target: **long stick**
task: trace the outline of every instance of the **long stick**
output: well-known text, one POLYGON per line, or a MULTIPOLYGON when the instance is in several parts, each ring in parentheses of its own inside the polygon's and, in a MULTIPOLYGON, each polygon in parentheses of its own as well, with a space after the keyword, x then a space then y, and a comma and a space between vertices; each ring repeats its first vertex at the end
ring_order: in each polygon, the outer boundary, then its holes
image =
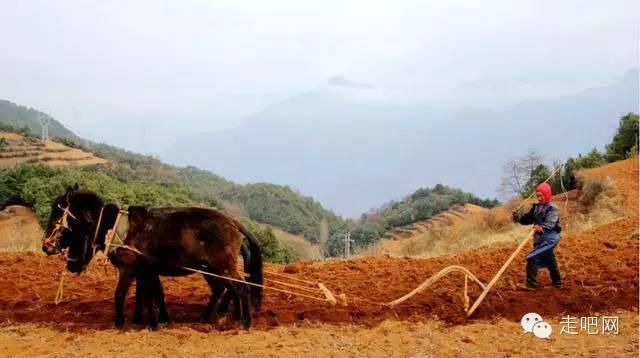
POLYGON ((498 272, 487 285, 481 294, 471 307, 467 314, 467 317, 471 316, 489 292, 492 287, 498 280, 503 273, 519 253, 525 245, 534 234, 534 230, 531 230, 528 235, 526 239, 524 239, 501 268, 498 272))

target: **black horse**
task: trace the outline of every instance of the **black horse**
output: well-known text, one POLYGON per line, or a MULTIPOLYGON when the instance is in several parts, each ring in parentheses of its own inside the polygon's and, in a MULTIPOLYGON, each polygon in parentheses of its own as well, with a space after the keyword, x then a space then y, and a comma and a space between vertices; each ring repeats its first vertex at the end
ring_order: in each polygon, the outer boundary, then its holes
MULTIPOLYGON (((142 298, 149 314, 149 324, 155 324, 151 297, 163 296, 157 275, 181 276, 193 273, 184 268, 200 269, 237 280, 233 282, 209 276, 204 276, 212 291, 211 298, 202 315, 206 319, 215 308, 219 296, 225 288, 232 294, 235 306, 239 311, 246 329, 250 326, 249 296, 255 308, 260 308, 263 288, 255 286, 248 287, 236 269, 237 257, 244 235, 248 240, 250 255, 246 268, 249 274, 248 282, 262 285, 262 258, 258 240, 238 221, 215 210, 200 208, 160 208, 130 207, 127 216, 128 230, 122 247, 111 247, 107 254, 111 262, 119 271, 119 279, 115 294, 115 323, 119 328, 124 322, 123 308, 125 296, 134 278, 138 279, 145 294, 136 297, 142 298)), ((105 250, 105 238, 108 230, 113 229, 120 210, 113 204, 105 205, 97 194, 78 190, 72 187, 54 200, 43 249, 47 254, 55 253, 57 247, 68 250, 67 269, 72 272, 82 272, 91 260, 95 251, 105 250)), ((157 301, 162 313, 163 303, 157 301)))

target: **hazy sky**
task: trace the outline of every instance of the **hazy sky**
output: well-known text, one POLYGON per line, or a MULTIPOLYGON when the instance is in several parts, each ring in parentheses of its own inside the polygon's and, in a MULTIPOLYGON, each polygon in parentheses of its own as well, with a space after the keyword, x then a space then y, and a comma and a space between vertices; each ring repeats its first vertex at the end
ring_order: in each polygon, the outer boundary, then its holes
POLYGON ((211 111, 213 100, 238 95, 258 96, 267 95, 285 96, 319 86, 332 76, 339 75, 390 91, 422 97, 440 97, 458 87, 466 88, 484 84, 499 86, 519 81, 537 82, 550 90, 575 88, 605 82, 638 64, 639 1, 396 1, 212 1, 0 1, 0 98, 50 111, 73 129, 87 128, 93 121, 136 117, 149 119, 155 114, 183 116, 202 116, 211 111))

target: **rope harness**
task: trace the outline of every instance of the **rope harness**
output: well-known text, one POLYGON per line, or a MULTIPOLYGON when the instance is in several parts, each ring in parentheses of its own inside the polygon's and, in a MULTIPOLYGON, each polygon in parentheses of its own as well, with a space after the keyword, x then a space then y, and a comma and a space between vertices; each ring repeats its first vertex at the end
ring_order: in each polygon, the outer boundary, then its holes
MULTIPOLYGON (((279 285, 323 296, 322 298, 308 294, 270 286, 258 284, 189 267, 178 265, 179 268, 192 272, 214 277, 220 279, 289 294, 327 303, 333 306, 339 301, 342 305, 347 306, 346 295, 335 295, 320 282, 313 282, 296 278, 289 275, 268 271, 262 272, 285 278, 290 280, 307 284, 305 286, 298 284, 271 279, 265 277, 264 280, 279 285), (317 285, 317 287, 309 287, 309 285, 317 285)), ((125 249, 153 260, 153 258, 145 254, 133 246, 125 244, 128 228, 128 211, 124 209, 119 209, 112 229, 109 229, 105 235, 104 257, 108 260, 108 255, 113 251, 119 248, 125 249)), ((67 220, 68 216, 76 218, 71 212, 69 207, 65 208, 59 207, 63 211, 63 215, 56 223, 55 228, 46 240, 48 247, 53 248, 57 247, 56 234, 66 229, 71 230, 67 220)), ((95 255, 98 249, 97 240, 103 216, 104 206, 100 211, 95 231, 93 237, 93 254, 95 255)), ((64 287, 64 278, 65 274, 64 268, 60 275, 60 279, 54 302, 57 306, 62 300, 64 287)), ((247 273, 243 276, 249 276, 247 273)), ((69 254, 65 251, 65 255, 69 254)))

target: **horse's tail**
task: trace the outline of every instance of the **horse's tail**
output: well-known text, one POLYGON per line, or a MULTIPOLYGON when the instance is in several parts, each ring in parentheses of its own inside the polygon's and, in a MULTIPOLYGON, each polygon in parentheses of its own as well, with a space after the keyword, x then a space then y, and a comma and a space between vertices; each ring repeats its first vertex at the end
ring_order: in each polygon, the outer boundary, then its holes
MULTIPOLYGON (((260 243, 258 240, 244 225, 240 224, 239 227, 240 232, 246 236, 249 243, 248 254, 245 252, 246 248, 243 244, 242 251, 243 257, 246 261, 248 255, 248 265, 245 260, 245 272, 249 274, 248 281, 259 285, 263 285, 263 264, 260 243)), ((253 306, 258 310, 260 309, 262 301, 263 292, 263 288, 261 287, 251 285, 250 288, 251 301, 253 306)))

